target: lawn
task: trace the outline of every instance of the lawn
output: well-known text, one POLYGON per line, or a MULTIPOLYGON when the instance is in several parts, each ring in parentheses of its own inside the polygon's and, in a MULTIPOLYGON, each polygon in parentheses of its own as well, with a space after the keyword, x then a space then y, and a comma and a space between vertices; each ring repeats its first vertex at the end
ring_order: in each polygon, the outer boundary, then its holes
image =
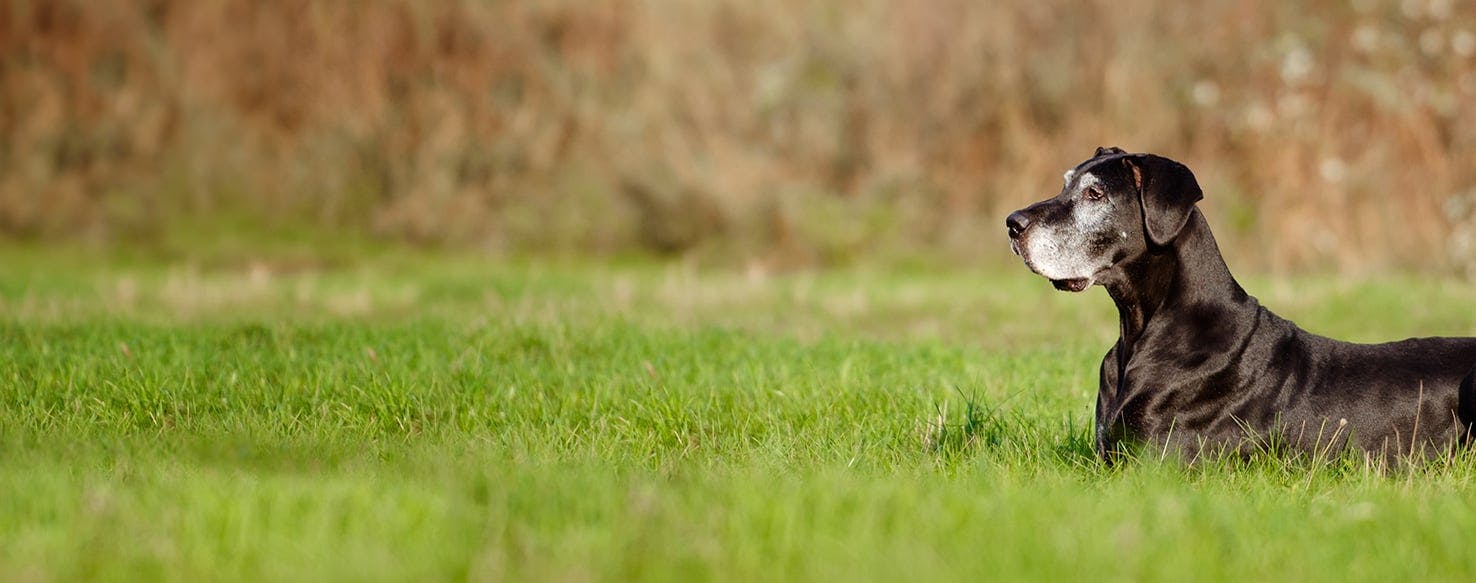
MULTIPOLYGON (((1476 562, 1476 459, 1461 458, 1411 470, 1380 471, 1350 459, 1316 463, 1262 459, 1187 468, 1151 459, 1105 468, 1090 453, 1090 419, 1099 360, 1116 334, 1115 312, 1105 293, 1063 294, 1014 265, 978 270, 850 268, 787 275, 641 262, 512 262, 393 253, 367 260, 167 262, 31 249, 0 250, 0 572, 6 580, 772 580, 1267 579, 1470 580, 1476 562)), ((1317 332, 1355 340, 1476 334, 1475 285, 1460 280, 1385 276, 1359 280, 1336 277, 1250 278, 1242 283, 1272 308, 1317 332)))

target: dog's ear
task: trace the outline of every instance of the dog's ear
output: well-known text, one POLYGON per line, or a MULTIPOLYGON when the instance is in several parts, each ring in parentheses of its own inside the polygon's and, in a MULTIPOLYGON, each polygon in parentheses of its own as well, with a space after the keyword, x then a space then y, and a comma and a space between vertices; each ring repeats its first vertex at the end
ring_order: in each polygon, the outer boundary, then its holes
POLYGON ((1149 153, 1123 158, 1131 173, 1139 193, 1145 228, 1149 239, 1154 245, 1163 246, 1174 240, 1187 223, 1196 203, 1203 198, 1202 191, 1191 171, 1184 164, 1149 153))
POLYGON ((1099 157, 1107 155, 1124 154, 1125 151, 1117 147, 1098 147, 1093 157, 1099 157))

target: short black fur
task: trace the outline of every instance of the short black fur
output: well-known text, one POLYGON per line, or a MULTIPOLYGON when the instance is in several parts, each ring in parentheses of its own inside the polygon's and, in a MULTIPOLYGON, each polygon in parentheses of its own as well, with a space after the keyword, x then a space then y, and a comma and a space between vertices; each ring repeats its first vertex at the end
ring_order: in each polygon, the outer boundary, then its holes
MULTIPOLYGON (((1075 172, 1093 172, 1119 201, 1138 197, 1142 215, 1122 213, 1103 229, 1121 233, 1122 244, 1106 249, 1085 249, 1082 253, 1110 253, 1112 266, 1093 275, 1093 280, 1107 288, 1120 313, 1120 338, 1102 360, 1096 412, 1096 450, 1107 461, 1141 446, 1175 452, 1192 460, 1205 453, 1248 453, 1274 443, 1295 452, 1322 455, 1350 448, 1380 456, 1430 455, 1468 444, 1476 417, 1476 338, 1418 338, 1380 344, 1348 343, 1309 333, 1265 308, 1233 279, 1201 212, 1193 205, 1203 197, 1194 175, 1180 163, 1150 154, 1129 154, 1115 148, 1101 148, 1075 172)), ((1031 225, 1059 219, 1070 202, 1065 188, 1062 194, 1012 214, 1011 238, 1024 238, 1031 225)))

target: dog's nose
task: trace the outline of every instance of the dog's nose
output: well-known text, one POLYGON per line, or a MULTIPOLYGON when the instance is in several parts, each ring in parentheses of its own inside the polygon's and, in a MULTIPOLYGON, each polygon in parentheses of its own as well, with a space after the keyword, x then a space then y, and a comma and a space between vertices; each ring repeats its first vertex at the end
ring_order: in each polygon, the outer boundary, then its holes
POLYGON ((1030 226, 1030 220, 1024 213, 1017 211, 1012 213, 1007 217, 1006 224, 1011 238, 1017 238, 1030 226))

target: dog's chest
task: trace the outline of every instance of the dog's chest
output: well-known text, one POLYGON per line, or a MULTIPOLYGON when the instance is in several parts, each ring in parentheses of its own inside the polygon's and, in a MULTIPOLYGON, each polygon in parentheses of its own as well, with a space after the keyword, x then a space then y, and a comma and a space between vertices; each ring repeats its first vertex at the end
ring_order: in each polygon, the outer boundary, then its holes
POLYGON ((1237 436, 1244 437, 1246 428, 1233 420, 1232 388, 1239 380, 1232 374, 1220 374, 1184 376, 1181 371, 1150 366, 1130 367, 1112 372, 1113 379, 1105 378, 1099 398, 1095 427, 1099 448, 1109 451, 1120 450, 1125 446, 1158 445, 1171 441, 1182 443, 1235 441, 1237 436), (1121 382, 1106 382, 1121 377, 1121 382))

